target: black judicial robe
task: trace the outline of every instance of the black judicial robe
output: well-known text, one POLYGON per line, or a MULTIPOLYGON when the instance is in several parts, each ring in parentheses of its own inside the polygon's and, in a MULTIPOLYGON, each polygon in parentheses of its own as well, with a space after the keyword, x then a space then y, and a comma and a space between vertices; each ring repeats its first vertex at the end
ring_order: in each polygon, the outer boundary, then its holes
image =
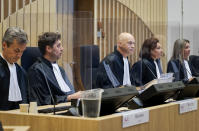
POLYGON ((192 67, 196 74, 197 76, 199 73, 199 56, 193 55, 192 54, 189 58, 189 62, 192 66, 192 67))
MULTIPOLYGON (((183 82, 187 82, 188 80, 186 69, 184 63, 181 63, 179 59, 175 59, 177 60, 170 60, 167 65, 167 70, 168 74, 170 72, 174 73, 175 81, 179 81, 182 80, 183 82)), ((199 75, 194 69, 192 66, 192 65, 188 60, 189 67, 191 71, 193 77, 194 76, 199 76, 199 75)))
POLYGON ((100 63, 97 71, 96 82, 94 89, 95 88, 105 88, 103 89, 109 88, 113 88, 118 87, 122 85, 123 85, 124 68, 123 56, 116 50, 115 51, 104 58, 100 63), (111 74, 112 73, 111 77, 114 77, 116 81, 117 81, 115 85, 112 82, 109 77, 110 73, 107 74, 105 67, 106 64, 110 69, 111 74))
POLYGON ((15 63, 17 74, 18 84, 21 92, 22 100, 23 101, 16 102, 12 102, 8 101, 9 90, 10 78, 10 73, 8 65, 6 61, 0 56, 0 110, 10 110, 19 108, 19 104, 22 103, 26 103, 28 102, 27 89, 27 79, 26 74, 24 69, 17 64, 15 63))
POLYGON ((30 101, 37 101, 38 105, 47 105, 54 104, 51 97, 50 91, 51 90, 53 98, 54 98, 56 104, 57 103, 66 102, 67 100, 67 95, 73 94, 75 92, 74 89, 74 88, 70 82, 63 68, 59 67, 61 72, 62 76, 67 84, 71 90, 70 92, 63 92, 59 86, 53 71, 53 68, 51 62, 42 57, 43 58, 38 58, 38 60, 32 65, 28 71, 29 84, 30 88, 30 101), (48 87, 49 84, 49 88, 48 87), (50 88, 50 90, 48 89, 50 88))
MULTIPOLYGON (((131 74, 131 81, 132 85, 138 86, 142 86, 151 81, 157 78, 156 67, 153 59, 151 58, 148 59, 144 58, 143 59, 133 64, 133 65, 130 72, 131 74)), ((160 60, 158 58, 156 61, 159 68, 160 74, 162 74, 162 69, 160 64, 160 60)))

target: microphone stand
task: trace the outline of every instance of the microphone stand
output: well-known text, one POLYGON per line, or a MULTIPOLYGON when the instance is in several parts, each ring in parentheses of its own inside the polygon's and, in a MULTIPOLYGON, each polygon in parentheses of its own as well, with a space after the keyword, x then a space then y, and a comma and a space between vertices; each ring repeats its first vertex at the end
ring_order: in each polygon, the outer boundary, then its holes
MULTIPOLYGON (((188 64, 190 71, 186 68, 184 61, 183 62, 183 66, 185 70, 184 74, 185 72, 187 75, 185 75, 187 80, 189 81, 187 82, 190 82, 188 77, 188 74, 193 77, 191 71, 190 73, 191 70, 189 64, 188 64), (187 74, 187 72, 188 72, 188 73, 187 74)), ((187 62, 188 62, 188 61, 187 60, 187 62)))
POLYGON ((44 68, 42 64, 42 62, 39 58, 40 63, 41 61, 42 72, 44 75, 44 76, 47 86, 48 89, 53 103, 53 113, 55 116, 55 100, 53 96, 48 82, 46 77, 46 73, 44 72, 44 68))
POLYGON ((147 68, 148 70, 149 68, 149 70, 155 78, 156 79, 158 78, 156 76, 153 72, 148 66, 145 62, 144 59, 142 60, 144 64, 147 68))

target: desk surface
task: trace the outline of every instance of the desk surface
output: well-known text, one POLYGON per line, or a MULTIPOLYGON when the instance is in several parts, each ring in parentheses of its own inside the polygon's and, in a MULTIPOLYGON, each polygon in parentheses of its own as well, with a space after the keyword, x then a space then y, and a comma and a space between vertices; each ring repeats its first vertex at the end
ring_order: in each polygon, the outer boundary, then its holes
POLYGON ((9 131, 7 130, 12 131, 28 131, 30 127, 28 126, 3 126, 3 128, 5 131, 9 131))
MULTIPOLYGON (((11 111, 0 111, 0 119, 4 125, 21 126, 30 126, 30 131, 65 131, 199 131, 199 110, 186 113, 182 114, 179 114, 179 107, 177 103, 171 103, 152 107, 148 107, 150 117, 148 123, 141 124, 125 128, 122 128, 122 115, 118 114, 109 115, 97 118, 88 118, 69 116, 64 116, 48 114, 33 114, 21 113, 17 110, 11 111)), ((40 108, 53 107, 51 106, 38 107, 40 108)), ((66 104, 61 104, 60 107, 66 104)), ((199 100, 197 97, 196 99, 198 102, 199 100)))

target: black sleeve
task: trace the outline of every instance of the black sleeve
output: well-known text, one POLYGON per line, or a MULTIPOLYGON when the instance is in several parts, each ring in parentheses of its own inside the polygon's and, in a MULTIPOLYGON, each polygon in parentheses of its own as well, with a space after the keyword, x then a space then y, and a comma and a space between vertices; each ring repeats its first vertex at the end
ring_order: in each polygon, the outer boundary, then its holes
POLYGON ((142 86, 143 85, 142 82, 142 70, 141 66, 142 68, 141 62, 138 62, 134 63, 134 64, 131 69, 130 71, 131 83, 132 85, 137 86, 142 86))
POLYGON ((174 70, 172 66, 171 61, 169 61, 167 65, 167 73, 171 73, 169 72, 174 73, 174 70))
POLYGON ((172 60, 174 61, 169 61, 168 65, 167 66, 167 72, 169 73, 170 72, 174 73, 174 79, 175 77, 174 81, 184 81, 182 82, 187 83, 188 79, 189 78, 186 78, 184 73, 184 69, 180 63, 181 62, 174 60, 176 61, 172 60))
POLYGON ((22 98, 22 103, 28 103, 29 101, 28 97, 29 99, 29 91, 27 87, 28 87, 28 82, 27 75, 26 71, 22 68, 20 66, 21 70, 20 84, 21 83, 20 85, 24 87, 21 87, 24 89, 21 90, 23 95, 22 96, 23 100, 22 98))
POLYGON ((189 61, 189 66, 191 70, 192 76, 198 77, 199 75, 199 71, 197 71, 197 70, 189 61))
POLYGON ((175 81, 180 81, 180 72, 179 68, 180 70, 179 64, 175 64, 177 63, 173 61, 169 61, 167 65, 167 73, 174 73, 173 77, 174 75, 174 78, 175 81), (175 70, 175 68, 176 68, 176 69, 175 70))
POLYGON ((35 101, 39 104, 37 105, 45 105, 52 104, 51 101, 51 95, 50 97, 49 92, 47 88, 45 87, 47 87, 44 76, 39 71, 35 69, 30 68, 28 72, 29 86, 30 94, 29 92, 30 96, 30 101, 35 101))
POLYGON ((113 88, 113 86, 107 75, 103 65, 103 63, 101 63, 98 68, 97 70, 97 74, 94 88, 103 88, 104 89, 109 88, 113 88))

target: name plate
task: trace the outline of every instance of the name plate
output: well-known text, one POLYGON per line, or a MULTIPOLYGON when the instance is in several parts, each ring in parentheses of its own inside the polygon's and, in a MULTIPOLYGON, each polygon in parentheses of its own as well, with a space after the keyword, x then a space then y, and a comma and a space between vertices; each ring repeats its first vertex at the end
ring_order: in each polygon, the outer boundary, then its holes
POLYGON ((187 99, 189 100, 185 100, 177 102, 179 105, 179 113, 182 114, 188 112, 193 111, 198 109, 198 104, 197 100, 193 99, 187 99))
POLYGON ((139 109, 135 110, 129 111, 122 113, 123 118, 122 127, 124 128, 132 126, 139 124, 140 124, 144 123, 149 122, 149 110, 147 109, 139 109))

